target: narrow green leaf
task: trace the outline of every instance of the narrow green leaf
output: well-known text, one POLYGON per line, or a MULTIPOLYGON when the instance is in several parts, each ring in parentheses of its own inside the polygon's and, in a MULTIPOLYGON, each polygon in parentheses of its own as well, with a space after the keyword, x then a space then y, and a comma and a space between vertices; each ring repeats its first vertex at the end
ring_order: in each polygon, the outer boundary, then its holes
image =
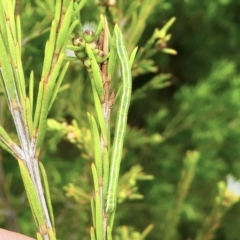
POLYGON ((42 73, 42 77, 45 77, 49 72, 52 65, 54 51, 55 47, 56 37, 57 26, 55 20, 53 20, 51 25, 51 29, 49 39, 46 43, 45 49, 44 60, 42 73))
POLYGON ((142 35, 144 29, 146 25, 146 20, 149 16, 152 11, 152 10, 159 1, 157 0, 152 0, 150 3, 149 0, 145 0, 141 2, 141 5, 140 12, 135 11, 133 14, 132 13, 134 19, 132 21, 132 25, 127 29, 131 29, 131 31, 128 35, 128 45, 129 49, 132 49, 132 46, 135 46, 139 39, 142 35))
POLYGON ((110 213, 109 222, 110 227, 112 230, 114 222, 114 221, 116 210, 116 208, 114 211, 110 213))
POLYGON ((37 102, 37 106, 34 119, 34 125, 37 129, 38 133, 37 148, 39 148, 42 144, 45 133, 46 127, 46 121, 49 110, 50 99, 51 99, 55 85, 54 85, 62 63, 64 56, 63 52, 59 58, 57 63, 54 68, 51 75, 49 77, 48 81, 44 81, 44 80, 40 82, 39 91, 37 102))
POLYGON ((101 145, 100 137, 99 135, 99 131, 95 120, 93 116, 89 114, 88 115, 88 116, 90 124, 92 136, 94 147, 94 158, 98 175, 100 177, 101 177, 103 173, 102 164, 101 145))
MULTIPOLYGON (((4 5, 6 4, 6 1, 0 1, 0 30, 1 28, 0 35, 1 33, 2 37, 6 37, 7 36, 7 29, 6 29, 7 27, 4 10, 5 9, 4 5)), ((4 43, 7 44, 7 38, 6 38, 2 41, 6 42, 4 43)))
POLYGON ((58 37, 57 35, 56 49, 61 49, 64 44, 68 38, 67 33, 71 22, 73 9, 73 1, 70 1, 68 8, 64 16, 64 19, 62 19, 62 25, 60 27, 58 37))
POLYGON ((93 87, 92 86, 93 97, 94 99, 95 107, 97 114, 97 119, 100 126, 101 132, 101 134, 105 142, 107 142, 107 133, 106 124, 103 113, 102 106, 100 102, 100 100, 95 88, 93 87))
MULTIPOLYGON (((44 138, 46 127, 46 121, 49 110, 50 99, 51 99, 55 85, 56 80, 63 60, 64 58, 64 53, 60 54, 59 58, 51 74, 48 79, 48 81, 43 81, 42 98, 39 98, 40 102, 40 112, 37 108, 38 113, 37 117, 39 118, 38 122, 35 121, 35 117, 34 120, 34 126, 36 126, 38 133, 37 146, 38 150, 42 144, 44 138), (36 123, 39 125, 35 125, 36 123)), ((37 107, 39 103, 37 101, 37 107)))
POLYGON ((103 30, 104 24, 104 18, 102 14, 100 16, 100 20, 96 30, 95 34, 98 36, 101 31, 103 30))
POLYGON ((18 94, 21 100, 23 105, 25 103, 23 101, 26 96, 26 87, 24 74, 23 69, 21 57, 21 48, 19 44, 20 43, 15 43, 16 58, 15 75, 15 83, 17 87, 18 85, 19 94, 18 94))
POLYGON ((16 90, 14 82, 14 78, 12 68, 9 62, 9 58, 5 48, 4 43, 2 36, 1 34, 0 37, 0 47, 1 59, 3 59, 5 60, 0 62, 1 68, 1 73, 3 81, 4 88, 6 89, 7 94, 9 99, 15 98, 15 92, 16 90))
POLYGON ((4 141, 11 143, 12 141, 9 135, 8 134, 0 124, 0 136, 4 139, 6 140, 4 141))
POLYGON ((37 240, 44 240, 39 232, 36 233, 37 240))
POLYGON ((29 98, 30 110, 31 116, 33 116, 33 112, 34 100, 34 73, 32 70, 30 74, 29 87, 29 98))
POLYGON ((99 190, 98 177, 96 167, 94 163, 91 164, 93 178, 94 184, 94 186, 95 192, 99 192, 99 190))
POLYGON ((79 22, 77 21, 79 20, 75 20, 70 26, 67 32, 66 36, 66 40, 61 49, 62 53, 64 50, 64 53, 66 48, 67 42, 67 41, 70 37, 70 36, 76 27, 79 22))
POLYGON ((7 45, 5 45, 6 50, 9 54, 9 58, 11 58, 12 62, 13 64, 16 59, 16 55, 15 44, 14 40, 16 39, 13 39, 12 31, 11 31, 10 27, 11 26, 7 27, 7 45))
MULTIPOLYGON (((86 2, 86 0, 81 0, 78 4, 77 7, 74 8, 74 15, 78 17, 79 15, 79 13, 85 4, 86 2)), ((76 2, 73 4, 77 4, 76 2)))
POLYGON ((132 1, 130 5, 129 3, 129 7, 126 9, 125 13, 126 17, 129 16, 127 17, 131 17, 133 12, 135 12, 139 7, 141 3, 137 1, 132 1))
POLYGON ((110 82, 112 79, 113 81, 114 74, 116 70, 115 68, 117 60, 117 55, 116 42, 116 38, 115 34, 111 37, 110 46, 110 54, 108 62, 108 74, 110 82))
POLYGON ((146 229, 142 232, 140 240, 144 240, 145 238, 151 231, 154 227, 154 226, 155 225, 151 224, 149 225, 148 225, 146 229))
POLYGON ((173 49, 169 48, 166 48, 162 49, 162 52, 174 55, 177 55, 177 51, 173 49))
POLYGON ((161 36, 165 36, 167 31, 168 31, 171 26, 172 26, 176 19, 176 17, 172 17, 161 29, 160 31, 164 34, 161 36))
POLYGON ((14 10, 13 1, 6 1, 7 3, 6 16, 10 24, 9 24, 10 26, 13 38, 16 39, 16 27, 15 23, 14 10))
POLYGON ((91 240, 96 240, 95 232, 93 227, 91 227, 90 230, 90 234, 91 240))
POLYGON ((57 83, 56 83, 54 88, 53 91, 51 99, 49 106, 49 110, 50 110, 56 97, 61 85, 64 78, 64 77, 69 65, 69 63, 68 61, 65 65, 58 78, 57 83))
POLYGON ((68 45, 67 44, 67 49, 71 50, 76 52, 83 51, 83 50, 82 46, 78 47, 80 46, 68 45))
POLYGON ((46 121, 48 113, 49 112, 48 109, 50 95, 49 94, 50 91, 48 90, 49 86, 49 84, 45 82, 44 83, 43 88, 43 92, 41 105, 40 110, 39 120, 37 128, 37 136, 38 134, 37 143, 37 149, 40 149, 41 146, 43 141, 46 129, 46 121))
POLYGON ((91 209, 92 215, 93 225, 95 229, 96 225, 96 223, 95 225, 96 221, 96 217, 95 208, 94 198, 92 196, 91 198, 91 202, 90 200, 91 205, 91 209))
POLYGON ((25 188, 31 208, 32 208, 33 215, 34 215, 37 221, 37 225, 40 227, 45 225, 44 214, 42 210, 40 202, 34 185, 27 169, 23 162, 20 160, 18 160, 19 165, 21 174, 24 184, 25 188))
POLYGON ((17 41, 19 45, 20 53, 21 53, 22 38, 21 29, 21 23, 20 18, 18 15, 16 18, 17 27, 16 25, 17 35, 17 41))
POLYGON ((15 157, 15 156, 12 151, 10 147, 9 148, 10 144, 8 145, 6 145, 4 139, 3 141, 2 137, 0 133, 0 147, 1 147, 5 150, 11 154, 15 157))
POLYGON ((138 48, 139 47, 135 47, 131 54, 129 62, 131 69, 133 64, 138 48))
POLYGON ((95 194, 95 205, 96 223, 96 230, 97 240, 102 240, 103 238, 103 226, 102 215, 103 217, 102 211, 102 207, 100 195, 98 177, 96 168, 93 162, 92 164, 92 171, 94 184, 95 194))
POLYGON ((15 144, 11 139, 7 132, 4 130, 2 126, 0 126, 0 146, 11 154, 15 157, 21 157, 17 155, 13 148, 13 147, 15 144))
POLYGON ((103 158, 104 156, 103 165, 103 182, 104 190, 103 188, 104 195, 104 199, 107 199, 107 192, 109 181, 109 154, 107 148, 105 148, 104 150, 104 154, 103 158))
POLYGON ((2 90, 5 97, 6 100, 8 97, 6 89, 4 84, 4 80, 1 72, 0 70, 0 84, 1 90, 2 90))
POLYGON ((112 230, 110 226, 107 226, 107 240, 112 240, 112 230))
POLYGON ((62 1, 55 1, 55 15, 54 20, 58 23, 60 21, 60 17, 62 13, 62 1))
POLYGON ((50 240, 56 240, 56 234, 54 230, 55 229, 48 229, 48 235, 50 238, 50 240))
POLYGON ((104 98, 104 92, 102 76, 100 70, 99 66, 92 50, 88 43, 87 45, 86 43, 86 51, 89 57, 91 64, 92 71, 93 77, 93 82, 99 97, 101 100, 101 102, 104 98))
POLYGON ((37 97, 36 106, 34 118, 34 125, 35 129, 37 129, 39 124, 40 118, 40 114, 42 105, 43 97, 43 89, 44 87, 43 82, 42 80, 39 84, 38 93, 37 97))
POLYGON ((47 204, 49 213, 50 213, 51 223, 54 228, 55 223, 54 225, 54 218, 53 211, 52 207, 51 200, 50 192, 48 182, 47 175, 43 165, 40 161, 39 164, 39 165, 43 181, 44 188, 44 192, 46 197, 47 204))
POLYGON ((32 135, 34 129, 33 125, 33 121, 31 111, 30 103, 29 98, 26 98, 25 101, 24 108, 25 106, 25 111, 24 115, 25 113, 26 122, 28 129, 29 134, 32 135))
POLYGON ((56 81, 60 72, 61 66, 62 68, 62 63, 64 59, 64 53, 61 53, 58 58, 56 64, 55 63, 53 70, 52 68, 51 73, 46 80, 48 83, 48 90, 47 94, 49 94, 49 99, 51 99, 53 93, 53 89, 54 91, 56 81))

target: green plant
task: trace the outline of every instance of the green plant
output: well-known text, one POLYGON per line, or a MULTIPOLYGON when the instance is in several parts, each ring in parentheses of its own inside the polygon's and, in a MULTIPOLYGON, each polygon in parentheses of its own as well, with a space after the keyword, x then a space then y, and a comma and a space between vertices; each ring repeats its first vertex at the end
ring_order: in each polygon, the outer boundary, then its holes
MULTIPOLYGON (((56 230, 60 239, 68 239, 71 233, 73 239, 89 239, 89 225, 91 239, 145 239, 148 235, 149 239, 175 239, 180 238, 177 228, 181 223, 182 215, 191 212, 194 207, 188 203, 190 196, 200 196, 200 192, 192 192, 190 186, 193 180, 197 159, 200 152, 200 164, 214 164, 201 160, 216 155, 216 147, 208 151, 204 150, 210 139, 214 139, 220 144, 228 134, 223 121, 212 118, 208 121, 198 122, 202 118, 203 112, 212 116, 223 108, 220 101, 216 108, 206 96, 217 93, 225 86, 222 78, 214 83, 214 71, 207 81, 192 88, 187 86, 178 91, 177 99, 178 113, 173 118, 169 109, 159 107, 159 101, 154 100, 155 95, 161 89, 172 84, 172 75, 161 72, 157 63, 158 53, 169 53, 175 55, 176 51, 167 46, 172 36, 167 32, 176 19, 172 18, 160 29, 156 28, 150 35, 142 34, 148 31, 146 20, 151 17, 153 9, 173 5, 156 1, 108 2, 99 1, 98 5, 90 1, 77 1, 67 0, 23 2, 12 1, 6 2, 2 0, 0 4, 0 35, 1 91, 4 95, 13 119, 12 124, 7 113, 1 114, 0 144, 18 160, 29 203, 38 229, 37 239, 56 239, 56 230), (130 103, 140 108, 145 123, 144 130, 127 124, 128 108, 130 103), (132 221, 133 215, 145 210, 139 201, 144 194, 149 204, 145 212, 153 211, 157 218, 152 220, 139 218, 132 221), (146 96, 157 111, 153 114, 145 112, 141 102, 146 102, 146 96), (147 76, 147 83, 131 92, 131 83, 147 76), (199 151, 188 151, 184 164, 172 161, 182 157, 188 149, 194 148, 199 151), (50 36, 46 44, 44 59, 41 48, 50 31, 50 36), (125 226, 118 227, 126 216, 130 217, 125 226), (195 142, 191 145, 188 141, 194 127, 193 138, 195 142), (91 201, 92 221, 89 220, 89 203, 91 201), (32 17, 37 20, 31 28, 29 23, 32 17), (90 20, 99 24, 81 24, 90 20), (119 178, 120 163, 124 159, 120 166, 124 172, 119 178), (121 210, 116 212, 116 206, 121 203, 121 210), (52 203, 55 214, 56 229, 52 209, 52 203), (153 187, 149 187, 146 180, 150 180, 153 187), (179 184, 176 190, 173 186, 178 180, 179 184), (22 17, 22 28, 20 24, 19 12, 22 17), (138 51, 135 47, 142 39, 138 51), (207 107, 203 107, 205 101, 209 102, 207 107), (90 168, 94 177, 92 183, 90 168), (153 228, 153 220, 158 227, 153 228), (71 149, 65 153, 66 146, 71 149), (182 167, 180 180, 178 175, 182 167), (31 58, 35 59, 35 67, 31 58), (14 125, 17 132, 12 131, 14 125), (52 197, 50 201, 50 190, 52 197)), ((234 201, 226 207, 222 204, 226 199, 223 186, 209 221, 205 222, 196 239, 212 239, 223 216, 231 206, 239 200, 238 194, 234 194, 234 201)), ((233 65, 223 62, 223 73, 228 68, 230 73, 234 72, 233 65)), ((204 177, 212 179, 219 173, 213 169, 204 177)), ((224 103, 228 103, 232 90, 224 96, 224 103)), ((219 160, 218 169, 224 169, 224 164, 219 160)), ((232 88, 238 86, 237 81, 232 81, 232 88)), ((235 130, 236 120, 229 124, 235 130)), ((10 189, 4 186, 4 190, 10 195, 10 189)), ((202 217, 192 214, 198 221, 202 217)), ((233 109, 238 109, 238 104, 233 105, 233 109)), ((6 108, 5 103, 1 102, 1 106, 6 108)), ((0 186, 5 181, 0 179, 0 186)), ((229 105, 238 101, 232 100, 229 105)))

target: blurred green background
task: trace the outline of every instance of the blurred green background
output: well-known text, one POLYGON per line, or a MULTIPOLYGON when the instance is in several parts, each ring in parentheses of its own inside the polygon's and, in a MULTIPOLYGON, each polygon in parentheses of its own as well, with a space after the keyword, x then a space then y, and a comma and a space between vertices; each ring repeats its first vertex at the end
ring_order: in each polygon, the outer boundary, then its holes
MULTIPOLYGON (((158 1, 146 21, 146 26, 137 45, 143 48, 155 29, 160 28, 172 17, 176 16, 176 21, 168 32, 172 34, 172 38, 167 44, 179 53, 175 55, 169 55, 156 50, 151 59, 155 65, 154 71, 145 71, 142 75, 137 61, 133 69, 133 95, 147 84, 152 78, 161 74, 169 74, 168 80, 170 86, 158 89, 155 85, 152 89, 147 89, 141 97, 133 100, 130 108, 124 154, 121 170, 122 174, 126 173, 133 165, 140 164, 147 175, 154 175, 153 181, 138 181, 139 192, 145 197, 140 200, 128 200, 118 205, 115 226, 128 225, 141 233, 149 224, 154 223, 154 228, 146 239, 153 240, 161 239, 161 233, 167 212, 172 208, 176 193, 186 151, 197 150, 200 156, 193 181, 179 217, 176 239, 193 239, 211 210, 218 192, 217 183, 225 179, 227 174, 231 174, 240 179, 240 55, 238 54, 240 37, 240 0, 172 0, 168 1, 158 1)), ((58 239, 89 239, 89 228, 91 224, 89 197, 93 192, 90 164, 92 159, 88 136, 88 125, 86 111, 93 111, 90 82, 86 70, 77 62, 72 62, 61 89, 49 117, 68 126, 75 119, 80 130, 79 141, 72 140, 70 135, 71 131, 50 124, 40 159, 46 168, 50 185, 58 239), (66 196, 66 187, 71 183, 79 188, 79 198, 66 196)), ((35 228, 24 190, 17 163, 7 152, 1 151, 1 168, 0 187, 3 191, 0 196, 0 226, 34 236, 35 228)), ((40 77, 45 44, 49 31, 42 32, 38 20, 44 27, 49 26, 54 11, 40 11, 38 1, 22 1, 20 8, 23 32, 23 60, 27 79, 33 68, 37 79, 40 77)), ((88 1, 81 13, 82 21, 99 21, 99 13, 103 13, 108 17, 110 28, 117 19, 123 19, 130 3, 123 3, 114 8, 103 4, 98 5, 93 1, 88 1)), ((239 225, 240 205, 236 204, 225 216, 215 238, 221 240, 239 240, 239 225)), ((1 124, 15 137, 14 127, 4 102, 1 98, 1 124)), ((128 24, 124 27, 127 31, 128 24)))

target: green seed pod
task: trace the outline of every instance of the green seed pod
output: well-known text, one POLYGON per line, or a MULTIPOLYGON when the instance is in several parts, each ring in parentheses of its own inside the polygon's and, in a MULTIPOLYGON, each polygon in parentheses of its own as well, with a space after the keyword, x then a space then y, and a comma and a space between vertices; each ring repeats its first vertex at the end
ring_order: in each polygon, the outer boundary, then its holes
POLYGON ((90 46, 92 50, 97 50, 98 46, 97 42, 96 41, 92 41, 94 42, 89 43, 89 47, 90 46))
POLYGON ((91 67, 91 63, 89 59, 85 59, 87 60, 84 60, 83 64, 86 68, 90 68, 91 67))
POLYGON ((84 49, 86 44, 85 40, 79 37, 75 37, 72 39, 72 43, 74 46, 78 46, 80 50, 83 50, 84 49))
POLYGON ((96 59, 97 63, 101 63, 105 61, 108 56, 109 55, 105 55, 103 51, 98 49, 96 49, 93 51, 96 59))
POLYGON ((79 52, 75 52, 76 57, 80 59, 83 59, 87 57, 87 55, 85 51, 81 51, 79 52))
POLYGON ((93 32, 95 31, 89 30, 85 30, 83 34, 83 37, 86 41, 87 42, 89 43, 95 41, 97 39, 97 35, 93 32))

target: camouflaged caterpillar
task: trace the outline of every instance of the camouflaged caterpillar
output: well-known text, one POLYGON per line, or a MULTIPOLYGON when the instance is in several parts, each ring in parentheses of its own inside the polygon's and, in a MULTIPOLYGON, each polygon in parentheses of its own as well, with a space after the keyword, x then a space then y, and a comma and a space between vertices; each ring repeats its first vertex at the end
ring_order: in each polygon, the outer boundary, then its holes
POLYGON ((122 156, 122 152, 127 122, 127 116, 129 108, 131 96, 132 86, 131 68, 130 65, 124 41, 123 35, 119 27, 116 25, 114 29, 114 33, 116 41, 116 45, 117 55, 119 59, 120 63, 122 80, 122 94, 121 98, 116 122, 116 126, 114 138, 113 143, 113 151, 111 157, 111 161, 110 176, 109 181, 107 198, 106 205, 106 212, 109 213, 113 212, 116 207, 116 199, 118 180, 119 176, 120 164, 122 156))

